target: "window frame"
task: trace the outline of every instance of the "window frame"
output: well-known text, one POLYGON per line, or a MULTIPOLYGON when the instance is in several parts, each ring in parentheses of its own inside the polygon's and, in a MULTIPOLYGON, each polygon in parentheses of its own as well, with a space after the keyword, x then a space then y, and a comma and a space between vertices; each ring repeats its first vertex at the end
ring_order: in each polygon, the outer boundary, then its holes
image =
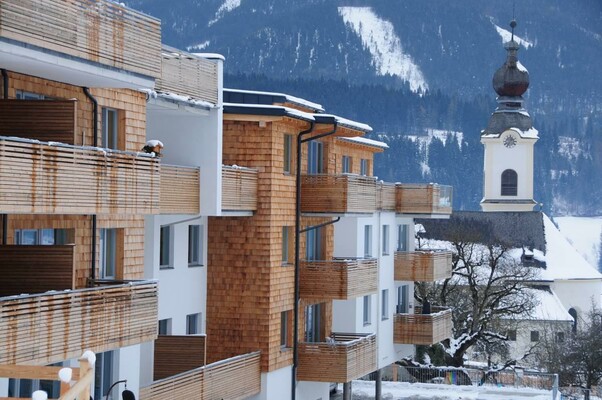
POLYGON ((171 225, 164 225, 160 226, 159 233, 159 267, 161 270, 166 269, 173 269, 172 260, 172 253, 173 233, 171 225), (168 238, 164 239, 164 231, 167 235, 168 238), (167 258, 167 263, 163 263, 164 259, 167 258), (165 251, 168 253, 165 255, 165 251))
POLYGON ((101 111, 102 115, 101 147, 114 150, 122 150, 120 144, 120 125, 119 121, 120 117, 120 110, 108 107, 102 107, 101 111), (108 131, 110 126, 113 131, 108 131))
POLYGON ((373 255, 372 248, 372 225, 365 225, 364 228, 364 258, 372 258, 372 253, 373 255))
POLYGON ((371 317, 371 295, 365 295, 363 298, 363 326, 368 326, 372 324, 371 317))
POLYGON ((188 314, 186 317, 186 334, 189 335, 196 335, 201 333, 202 332, 201 325, 202 324, 201 313, 194 313, 192 314, 188 314))
POLYGON ((409 285, 401 285, 397 287, 397 295, 396 314, 409 314, 409 285))
POLYGON ((501 177, 501 196, 518 196, 518 175, 516 171, 512 169, 507 169, 502 172, 501 177))
POLYGON ((389 318, 389 289, 383 289, 381 292, 381 320, 388 320, 389 318))
POLYGON ((116 228, 101 228, 99 234, 99 275, 101 279, 116 279, 117 275, 118 260, 117 249, 118 234, 116 228))
POLYGON ((360 175, 364 176, 368 176, 370 171, 370 160, 368 159, 360 159, 360 175))
POLYGON ((398 224, 397 227, 397 238, 396 251, 401 252, 405 252, 409 251, 409 246, 408 242, 409 236, 409 232, 408 225, 404 224, 398 224))
POLYGON ((289 175, 293 173, 293 134, 284 134, 283 153, 283 173, 289 175))
POLYGON ((341 167, 341 173, 345 174, 349 174, 352 173, 352 160, 351 156, 345 155, 342 156, 341 167))
POLYGON ((195 267, 204 266, 204 229, 203 225, 197 224, 188 225, 188 267, 195 267), (193 230, 199 230, 196 233, 196 239, 195 237, 193 230))
POLYGON ((291 324, 292 320, 290 315, 291 311, 287 310, 281 312, 280 321, 280 344, 281 350, 288 349, 292 348, 291 343, 291 324))
POLYGON ((288 266, 292 265, 291 261, 290 242, 292 236, 291 231, 292 227, 284 225, 286 226, 282 226, 281 250, 281 266, 288 266))
POLYGON ((158 320, 158 335, 168 336, 172 334, 172 318, 164 318, 166 319, 162 319, 158 320))
POLYGON ((382 226, 382 256, 386 256, 390 255, 390 227, 388 224, 382 226))
POLYGON ((540 332, 536 330, 532 330, 531 332, 530 330, 530 342, 539 342, 540 340, 540 332))

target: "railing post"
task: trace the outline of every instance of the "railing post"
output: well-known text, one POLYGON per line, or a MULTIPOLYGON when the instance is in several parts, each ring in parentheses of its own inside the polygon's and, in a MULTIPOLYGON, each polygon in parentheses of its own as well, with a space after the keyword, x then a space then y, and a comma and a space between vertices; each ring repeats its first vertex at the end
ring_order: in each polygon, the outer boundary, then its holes
POLYGON ((351 381, 349 382, 345 382, 343 385, 343 399, 341 400, 351 400, 352 398, 352 385, 351 381))
POLYGON ((375 383, 375 400, 381 400, 382 398, 382 370, 377 368, 376 372, 375 383))

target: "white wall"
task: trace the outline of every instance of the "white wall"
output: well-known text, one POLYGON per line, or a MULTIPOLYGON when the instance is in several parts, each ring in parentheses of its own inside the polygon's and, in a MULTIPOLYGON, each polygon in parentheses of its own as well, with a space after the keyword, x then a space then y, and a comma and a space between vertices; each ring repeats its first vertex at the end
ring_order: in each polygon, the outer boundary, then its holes
POLYGON ((261 393, 250 398, 250 400, 254 400, 291 399, 292 366, 288 366, 277 370, 266 373, 261 372, 261 393))
POLYGON ((602 280, 557 280, 552 283, 551 287, 567 311, 571 308, 575 308, 578 313, 578 318, 585 318, 594 303, 597 307, 601 307, 602 284, 602 280))

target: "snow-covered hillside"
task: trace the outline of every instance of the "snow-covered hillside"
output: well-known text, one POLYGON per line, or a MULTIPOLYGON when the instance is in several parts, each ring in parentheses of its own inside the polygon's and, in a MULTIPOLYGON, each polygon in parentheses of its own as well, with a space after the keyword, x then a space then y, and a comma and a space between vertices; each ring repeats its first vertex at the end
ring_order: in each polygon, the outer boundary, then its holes
POLYGON ((602 217, 556 217, 555 219, 561 232, 573 245, 580 254, 593 266, 597 268, 599 264, 600 248, 600 244, 602 229, 602 217))

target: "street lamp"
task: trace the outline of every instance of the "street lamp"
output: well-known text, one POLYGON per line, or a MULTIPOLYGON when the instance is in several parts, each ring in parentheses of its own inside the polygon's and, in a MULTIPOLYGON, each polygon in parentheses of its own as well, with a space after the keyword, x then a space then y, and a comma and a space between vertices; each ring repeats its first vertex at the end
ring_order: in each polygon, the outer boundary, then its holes
POLYGON ((124 383, 125 385, 125 390, 123 391, 121 396, 122 400, 136 400, 134 393, 128 390, 127 387, 127 380, 121 380, 114 382, 110 387, 104 400, 108 400, 113 388, 120 383, 124 383))

